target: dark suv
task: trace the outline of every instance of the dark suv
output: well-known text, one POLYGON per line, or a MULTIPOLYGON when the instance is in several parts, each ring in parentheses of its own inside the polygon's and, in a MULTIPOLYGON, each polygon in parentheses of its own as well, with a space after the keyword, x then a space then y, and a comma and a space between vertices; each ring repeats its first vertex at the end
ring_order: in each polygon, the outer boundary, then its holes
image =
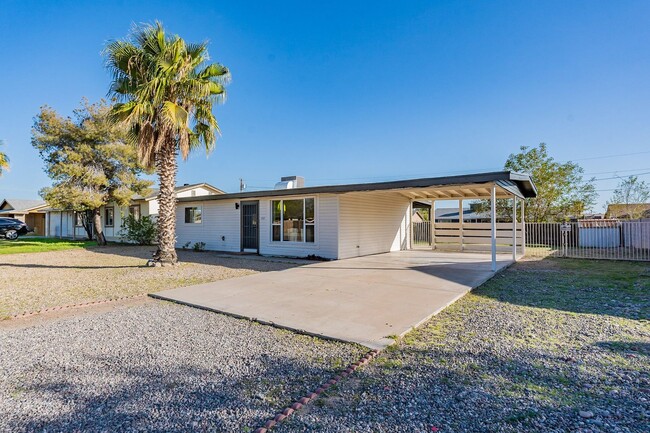
POLYGON ((25 223, 17 219, 13 218, 8 218, 0 217, 0 237, 4 237, 9 240, 13 240, 17 239, 19 235, 23 235, 28 233, 32 231, 25 223))

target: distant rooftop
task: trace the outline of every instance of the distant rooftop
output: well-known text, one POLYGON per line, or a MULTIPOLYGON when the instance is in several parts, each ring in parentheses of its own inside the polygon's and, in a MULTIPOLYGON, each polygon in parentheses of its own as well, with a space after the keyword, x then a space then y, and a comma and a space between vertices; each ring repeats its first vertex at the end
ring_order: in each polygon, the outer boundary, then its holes
POLYGON ((32 209, 47 205, 43 200, 24 199, 6 198, 0 204, 0 214, 5 213, 19 213, 26 212, 32 209))
MULTIPOLYGON (((203 182, 204 183, 186 184, 175 187, 175 192, 179 193, 200 187, 204 187, 208 189, 213 190, 215 194, 223 194, 223 191, 207 183, 203 182)), ((150 190, 150 193, 144 196, 140 195, 136 195, 132 198, 135 200, 151 200, 156 198, 159 194, 159 188, 154 188, 150 190)))

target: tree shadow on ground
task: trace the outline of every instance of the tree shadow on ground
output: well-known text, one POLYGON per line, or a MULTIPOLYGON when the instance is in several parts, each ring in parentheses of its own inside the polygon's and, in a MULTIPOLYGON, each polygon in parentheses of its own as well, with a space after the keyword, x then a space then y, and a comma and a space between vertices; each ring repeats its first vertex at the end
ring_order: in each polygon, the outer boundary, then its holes
POLYGON ((78 266, 72 265, 36 264, 38 263, 0 263, 0 267, 10 267, 32 269, 75 269, 79 270, 84 269, 124 269, 139 268, 144 266, 138 265, 126 265, 122 266, 106 265, 82 265, 78 266))
POLYGON ((497 353, 491 350, 461 350, 441 345, 423 348, 404 346, 381 355, 372 366, 326 395, 323 403, 306 417, 298 416, 277 432, 387 432, 438 431, 471 432, 488 431, 511 432, 564 431, 581 431, 600 432, 615 431, 640 433, 650 431, 650 420, 647 416, 650 378, 639 363, 633 367, 622 364, 610 371, 601 370, 601 375, 595 376, 592 371, 597 365, 596 360, 572 359, 566 356, 555 356, 542 350, 518 349, 515 353, 497 353), (593 412, 593 418, 580 417, 580 410, 593 412), (328 417, 328 423, 313 422, 321 417, 328 417), (328 402, 327 396, 334 396, 333 403, 328 402))
MULTIPOLYGON (((311 264, 316 263, 315 261, 297 258, 267 257, 251 254, 239 254, 227 252, 211 251, 200 251, 177 249, 178 260, 181 264, 186 263, 206 265, 215 265, 238 269, 263 270, 268 264, 286 268, 311 264)), ((102 247, 93 247, 89 249, 95 253, 101 254, 116 255, 126 257, 142 259, 142 266, 146 266, 146 262, 152 258, 157 249, 156 246, 139 246, 127 244, 109 244, 108 246, 102 247)))
POLYGON ((326 378, 338 371, 332 366, 308 366, 288 357, 262 349, 260 354, 242 354, 243 372, 229 365, 199 366, 187 363, 175 358, 156 358, 144 353, 143 360, 130 360, 122 356, 94 355, 74 358, 65 365, 54 364, 44 360, 36 364, 36 374, 21 373, 22 379, 18 384, 14 379, 17 410, 4 415, 0 425, 11 425, 14 431, 78 431, 91 432, 124 431, 179 432, 199 431, 224 432, 252 431, 289 404, 312 390, 326 378), (44 404, 49 408, 41 411, 32 408, 44 404), (95 386, 95 380, 102 382, 102 386, 95 386), (28 403, 30 399, 36 399, 37 403, 28 403), (20 413, 27 407, 29 413, 20 413))
MULTIPOLYGON (((63 401, 69 409, 55 416, 31 417, 26 419, 4 420, 13 424, 17 431, 157 431, 164 432, 211 431, 252 431, 274 415, 277 411, 301 395, 295 391, 300 388, 303 395, 319 381, 314 371, 298 367, 280 355, 268 359, 258 377, 268 379, 259 382, 254 378, 241 377, 232 379, 211 371, 181 364, 174 367, 173 374, 160 373, 153 365, 147 368, 130 366, 121 358, 91 358, 86 362, 102 364, 113 373, 126 379, 120 386, 111 386, 101 390, 73 381, 57 380, 32 383, 28 381, 22 384, 22 393, 37 393, 55 401, 63 401), (293 390, 292 394, 280 395, 275 380, 293 390), (312 379, 309 387, 305 387, 304 380, 296 381, 300 377, 312 379)), ((319 371, 320 375, 328 375, 331 371, 319 371)), ((68 374, 80 374, 72 371, 68 374)))
MULTIPOLYGON (((84 265, 74 265, 74 258, 70 259, 68 264, 62 264, 50 262, 40 263, 35 260, 31 263, 0 263, 0 267, 34 269, 40 268, 45 269, 124 269, 143 268, 147 267, 147 262, 153 255, 156 250, 156 246, 144 246, 110 244, 104 247, 93 246, 84 250, 90 253, 100 255, 96 263, 84 265), (101 255, 124 257, 131 259, 141 259, 141 262, 121 265, 111 265, 108 256, 105 264, 102 263, 101 255)), ((179 263, 184 264, 191 264, 219 266, 231 269, 239 269, 260 272, 272 270, 281 270, 313 263, 312 261, 302 260, 230 254, 207 251, 198 251, 178 250, 179 263)), ((61 251, 62 255, 71 251, 80 251, 74 250, 61 251)))
POLYGON ((650 357, 650 342, 610 340, 611 341, 603 341, 595 343, 594 345, 600 348, 622 355, 630 357, 641 356, 650 357))
POLYGON ((577 313, 617 316, 637 320, 650 320, 650 267, 648 263, 635 262, 548 258, 543 260, 523 261, 517 263, 474 291, 476 295, 522 306, 553 309, 577 313))

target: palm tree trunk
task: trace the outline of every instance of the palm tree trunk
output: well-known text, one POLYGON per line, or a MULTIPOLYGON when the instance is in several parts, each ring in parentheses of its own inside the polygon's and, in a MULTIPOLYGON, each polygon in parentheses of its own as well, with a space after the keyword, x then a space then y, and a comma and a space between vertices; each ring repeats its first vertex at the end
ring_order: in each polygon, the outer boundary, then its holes
POLYGON ((101 223, 100 209, 93 209, 93 221, 95 238, 98 245, 103 246, 107 244, 106 239, 103 233, 101 223))
POLYGON ((166 141, 165 145, 158 153, 156 159, 157 171, 159 178, 159 187, 160 189, 158 197, 159 205, 159 212, 157 221, 158 229, 158 249, 153 259, 164 265, 177 263, 177 256, 175 248, 176 238, 175 232, 176 224, 176 208, 175 181, 177 166, 175 141, 171 139, 166 141))

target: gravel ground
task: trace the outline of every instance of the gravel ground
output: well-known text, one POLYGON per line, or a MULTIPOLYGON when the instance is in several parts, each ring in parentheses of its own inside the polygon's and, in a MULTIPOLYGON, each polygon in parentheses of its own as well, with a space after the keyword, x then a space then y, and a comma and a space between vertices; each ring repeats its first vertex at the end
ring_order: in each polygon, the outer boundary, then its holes
POLYGON ((321 380, 361 356, 367 350, 355 345, 324 341, 213 313, 160 301, 149 300, 133 306, 120 306, 98 313, 89 312, 20 329, 10 328, 18 321, 6 321, 0 328, 0 432, 52 432, 174 431, 251 432, 286 404, 312 390, 321 380))
POLYGON ((257 272, 281 270, 293 266, 298 262, 258 259, 248 257, 226 256, 209 252, 178 251, 181 266, 154 268, 144 266, 156 247, 120 246, 37 253, 2 255, 0 261, 0 319, 14 315, 50 307, 140 294, 189 285, 242 276, 257 272))
POLYGON ((479 432, 650 432, 650 268, 645 264, 550 259, 541 261, 520 262, 459 301, 381 355, 377 360, 281 426, 276 432, 479 432))

